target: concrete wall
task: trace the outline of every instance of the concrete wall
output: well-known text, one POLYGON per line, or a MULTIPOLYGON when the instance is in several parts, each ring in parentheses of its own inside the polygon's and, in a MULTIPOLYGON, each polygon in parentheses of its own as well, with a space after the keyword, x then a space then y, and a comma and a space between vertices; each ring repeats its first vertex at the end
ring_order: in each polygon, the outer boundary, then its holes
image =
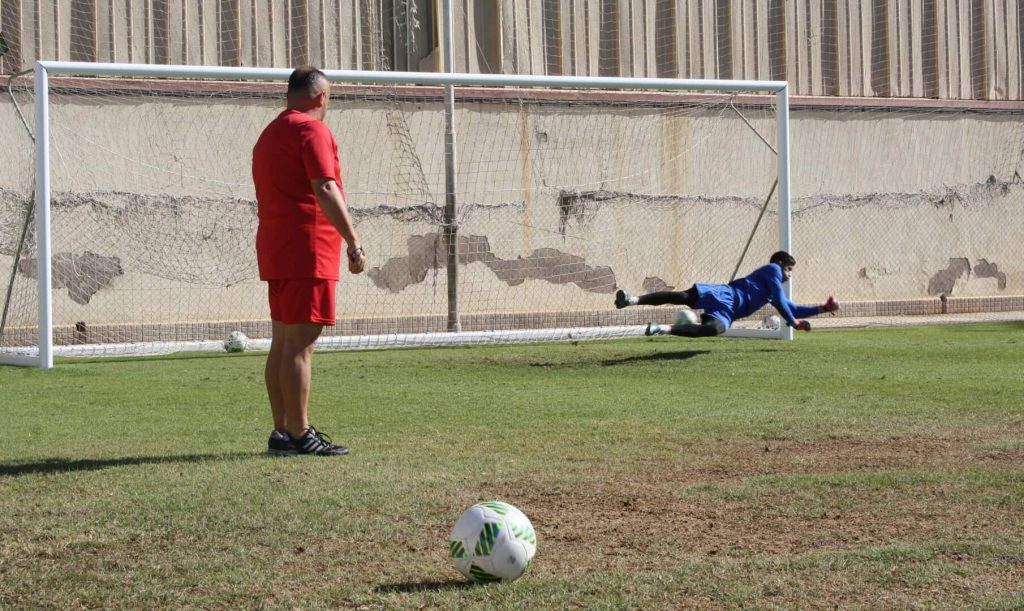
MULTIPOLYGON (((727 107, 625 109, 613 104, 514 104, 478 101, 459 105, 460 296, 464 314, 521 313, 541 324, 557 312, 608 312, 615 287, 638 291, 729 279, 774 178, 774 156, 727 107)), ((56 93, 53 98, 55 323, 59 325, 173 325, 188 321, 263 320, 266 316, 264 286, 258 281, 252 249, 255 217, 249 166, 251 147, 263 126, 280 110, 277 100, 142 98, 111 105, 89 96, 56 93)), ((792 114, 795 282, 797 301, 815 302, 832 293, 857 304, 851 312, 888 315, 880 304, 938 302, 941 296, 985 298, 978 307, 1003 308, 1024 296, 1024 191, 1018 173, 1024 130, 1019 114, 1001 113, 804 109, 792 114)), ((447 277, 439 211, 443 203, 443 117, 440 102, 428 97, 396 104, 340 96, 327 119, 340 144, 345 186, 371 263, 368 274, 341 282, 338 307, 343 317, 361 320, 359 332, 393 332, 417 319, 436 325, 446 312, 447 277)), ((10 104, 1 104, 0 123, 12 137, 0 151, 0 278, 8 279, 30 189, 30 144, 10 104)), ((23 300, 10 313, 9 326, 34 321, 34 254, 28 252, 15 272, 15 292, 23 300)), ((762 263, 778 244, 774 202, 739 272, 745 273, 762 263)), ((775 117, 754 107, 744 111, 753 127, 771 138, 775 117)))

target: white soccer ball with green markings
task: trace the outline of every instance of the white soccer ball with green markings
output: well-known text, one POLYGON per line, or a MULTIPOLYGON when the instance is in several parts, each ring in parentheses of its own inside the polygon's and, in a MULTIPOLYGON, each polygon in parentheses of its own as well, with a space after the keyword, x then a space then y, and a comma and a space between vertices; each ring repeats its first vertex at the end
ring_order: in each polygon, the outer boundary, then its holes
POLYGON ((464 512, 456 522, 449 537, 450 555, 455 566, 464 576, 475 582, 512 581, 522 575, 533 561, 537 547, 537 538, 533 527, 528 518, 516 507, 500 501, 488 501, 474 505, 464 512))
POLYGON ((699 318, 694 310, 687 308, 685 308, 678 311, 675 322, 675 324, 685 325, 688 324, 699 324, 699 318))
POLYGON ((246 335, 239 331, 235 331, 230 333, 228 337, 224 342, 224 347, 227 352, 242 352, 247 349, 249 340, 246 335))

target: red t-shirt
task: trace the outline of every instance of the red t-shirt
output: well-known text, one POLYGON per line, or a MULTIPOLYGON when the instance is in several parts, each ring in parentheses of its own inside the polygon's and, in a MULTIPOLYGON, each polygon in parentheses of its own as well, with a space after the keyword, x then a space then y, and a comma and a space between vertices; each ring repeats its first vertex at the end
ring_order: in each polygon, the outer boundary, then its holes
POLYGON ((323 213, 312 190, 311 179, 333 179, 343 191, 337 145, 331 131, 324 123, 296 110, 286 110, 265 128, 253 149, 252 171, 258 205, 259 224, 256 239, 257 258, 261 280, 317 278, 332 280, 339 279, 342 237, 323 213))

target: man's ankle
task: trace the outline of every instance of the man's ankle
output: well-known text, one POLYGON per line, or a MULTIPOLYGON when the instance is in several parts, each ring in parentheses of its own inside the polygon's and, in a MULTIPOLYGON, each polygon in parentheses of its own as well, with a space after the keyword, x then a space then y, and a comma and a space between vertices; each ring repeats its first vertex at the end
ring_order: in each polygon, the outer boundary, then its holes
POLYGON ((298 439, 306 435, 309 429, 308 425, 300 428, 298 433, 296 434, 293 429, 286 430, 289 436, 294 439, 298 439))

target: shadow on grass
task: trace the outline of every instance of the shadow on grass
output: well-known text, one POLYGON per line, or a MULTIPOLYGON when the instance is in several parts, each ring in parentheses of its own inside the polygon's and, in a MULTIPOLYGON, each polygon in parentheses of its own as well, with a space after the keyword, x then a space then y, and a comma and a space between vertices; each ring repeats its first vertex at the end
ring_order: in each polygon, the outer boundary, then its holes
POLYGON ((439 591, 452 590, 465 589, 477 587, 485 585, 464 580, 453 579, 446 581, 437 581, 411 582, 381 585, 376 588, 374 592, 382 594, 393 593, 441 592, 439 591))
POLYGON ((661 352, 618 359, 612 359, 601 361, 601 365, 606 366, 613 366, 626 364, 670 360, 684 360, 696 357, 708 353, 708 350, 688 350, 684 351, 661 352))
POLYGON ((56 474, 70 472, 99 470, 113 467, 170 463, 196 463, 210 461, 238 460, 271 455, 261 452, 246 452, 244 453, 207 454, 172 456, 149 456, 103 459, 81 459, 53 458, 34 462, 15 464, 0 464, 0 477, 14 477, 35 474, 56 474))

